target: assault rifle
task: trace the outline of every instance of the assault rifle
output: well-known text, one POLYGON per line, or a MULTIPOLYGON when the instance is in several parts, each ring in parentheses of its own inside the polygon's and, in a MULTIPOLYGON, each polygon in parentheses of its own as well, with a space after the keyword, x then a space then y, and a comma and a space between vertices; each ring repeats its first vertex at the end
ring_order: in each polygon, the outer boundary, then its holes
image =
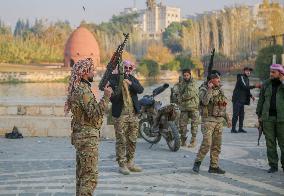
POLYGON ((210 79, 210 76, 213 68, 214 62, 215 48, 213 48, 213 50, 211 52, 210 60, 208 68, 207 83, 210 79))
MULTIPOLYGON (((123 36, 124 36, 124 40, 118 47, 114 53, 111 59, 107 65, 106 71, 105 72, 99 84, 99 88, 102 92, 103 91, 108 81, 109 81, 112 74, 113 70, 117 69, 119 73, 120 72, 124 70, 120 68, 120 65, 122 61, 122 56, 124 49, 124 48, 129 37, 129 33, 124 33, 123 36)), ((120 73, 118 74, 122 74, 124 73, 120 73)))

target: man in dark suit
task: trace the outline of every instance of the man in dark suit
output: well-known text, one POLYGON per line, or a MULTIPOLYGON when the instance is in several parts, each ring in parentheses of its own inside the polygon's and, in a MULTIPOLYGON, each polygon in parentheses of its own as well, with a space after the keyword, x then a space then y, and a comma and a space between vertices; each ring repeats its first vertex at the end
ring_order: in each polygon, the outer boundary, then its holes
POLYGON ((136 78, 131 74, 136 66, 132 62, 128 61, 123 61, 121 66, 124 66, 124 77, 120 86, 119 84, 120 78, 120 74, 113 74, 109 82, 111 87, 114 89, 114 92, 110 99, 112 103, 112 115, 114 120, 114 124, 116 139, 116 159, 119 165, 119 172, 127 176, 131 172, 140 172, 143 170, 141 168, 134 164, 135 153, 136 147, 136 142, 138 134, 138 130, 139 122, 137 114, 140 110, 140 107, 137 94, 143 93, 144 89, 136 78))
POLYGON ((260 88, 260 84, 258 84, 250 86, 249 81, 249 77, 254 69, 247 67, 246 66, 243 70, 243 74, 238 74, 237 76, 237 80, 233 93, 232 101, 233 103, 233 109, 232 126, 231 133, 245 133, 247 132, 243 129, 244 115, 245 115, 244 110, 244 106, 246 105, 250 105, 250 99, 255 100, 250 91, 252 89, 256 88, 260 88), (239 120, 239 129, 237 132, 236 128, 236 125, 238 120, 239 120))

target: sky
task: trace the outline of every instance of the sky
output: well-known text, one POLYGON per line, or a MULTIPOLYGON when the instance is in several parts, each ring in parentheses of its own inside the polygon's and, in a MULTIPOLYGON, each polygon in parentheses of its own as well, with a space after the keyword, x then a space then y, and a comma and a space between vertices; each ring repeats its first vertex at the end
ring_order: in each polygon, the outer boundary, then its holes
MULTIPOLYGON (((77 27, 80 23, 80 21, 85 20, 88 22, 93 22, 98 24, 104 21, 108 21, 113 15, 117 14, 127 7, 133 7, 135 0, 0 0, 0 19, 13 28, 16 22, 19 18, 28 19, 33 23, 36 18, 44 18, 51 22, 59 20, 67 20, 71 23, 72 27, 77 27), (83 10, 83 5, 86 9, 85 13, 83 10)), ((182 16, 208 11, 221 9, 225 6, 230 6, 242 4, 253 5, 262 2, 262 0, 163 0, 164 4, 181 8, 182 16)), ((136 0, 136 7, 142 9, 146 7, 145 0, 136 0)), ((155 2, 159 2, 162 0, 158 0, 155 2)))

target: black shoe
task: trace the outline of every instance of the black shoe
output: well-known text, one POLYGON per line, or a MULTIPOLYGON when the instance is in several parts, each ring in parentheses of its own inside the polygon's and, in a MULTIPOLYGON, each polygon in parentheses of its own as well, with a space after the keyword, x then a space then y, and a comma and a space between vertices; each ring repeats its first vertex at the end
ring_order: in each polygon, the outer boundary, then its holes
POLYGON ((225 174, 225 171, 218 167, 216 168, 214 168, 210 166, 208 172, 211 173, 221 174, 225 174))
POLYGON ((192 170, 197 173, 199 173, 201 162, 194 162, 194 165, 192 170))
POLYGON ((274 173, 278 171, 278 168, 274 167, 272 167, 266 172, 270 173, 274 173))
POLYGON ((239 133, 235 130, 237 129, 231 129, 231 133, 239 133))
POLYGON ((247 131, 245 131, 245 130, 241 128, 241 129, 238 130, 239 133, 247 133, 247 131))

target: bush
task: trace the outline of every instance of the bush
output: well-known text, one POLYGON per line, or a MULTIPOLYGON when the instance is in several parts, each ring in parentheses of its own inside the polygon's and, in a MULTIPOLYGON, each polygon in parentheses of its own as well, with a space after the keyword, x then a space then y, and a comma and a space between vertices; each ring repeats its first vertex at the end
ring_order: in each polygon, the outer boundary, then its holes
POLYGON ((174 60, 170 62, 161 66, 161 69, 164 70, 179 71, 180 69, 180 62, 178 60, 174 60))
POLYGON ((139 64, 138 69, 137 71, 143 75, 149 77, 155 77, 159 74, 160 70, 160 68, 157 62, 156 62, 152 60, 149 60, 145 59, 139 64))

